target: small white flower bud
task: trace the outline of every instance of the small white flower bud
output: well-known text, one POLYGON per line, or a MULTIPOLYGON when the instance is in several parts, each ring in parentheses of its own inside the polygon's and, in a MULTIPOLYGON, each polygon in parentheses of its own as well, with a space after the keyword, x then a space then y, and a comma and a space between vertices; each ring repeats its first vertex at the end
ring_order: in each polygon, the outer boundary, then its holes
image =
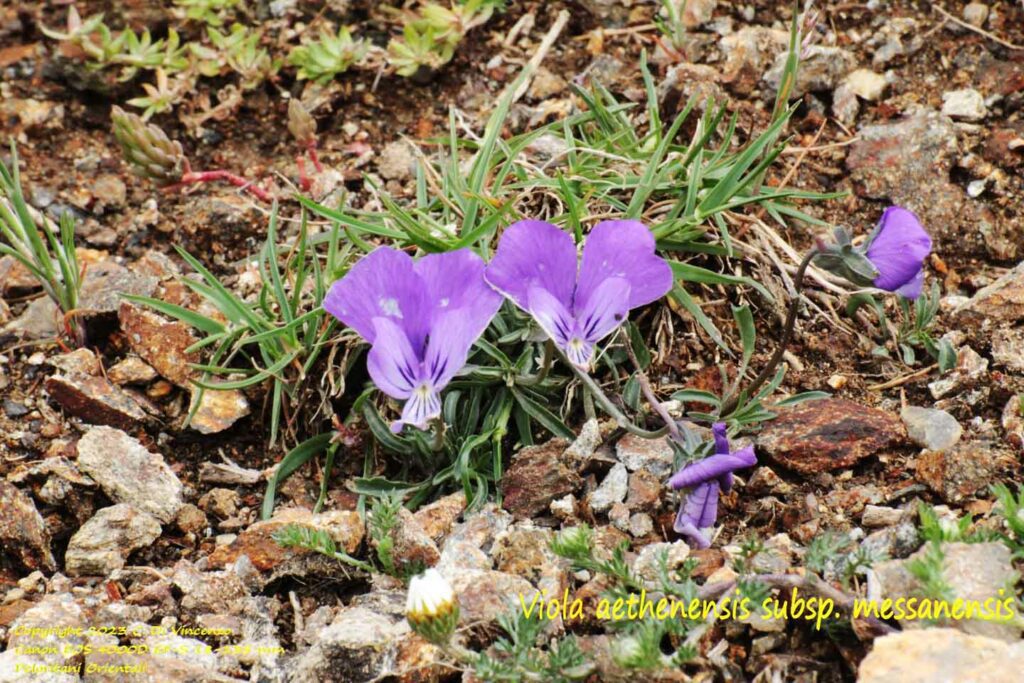
POLYGON ((412 578, 409 586, 406 609, 407 620, 414 631, 429 641, 436 644, 444 644, 448 642, 458 622, 459 611, 458 604, 451 586, 436 569, 430 568, 423 573, 412 578))

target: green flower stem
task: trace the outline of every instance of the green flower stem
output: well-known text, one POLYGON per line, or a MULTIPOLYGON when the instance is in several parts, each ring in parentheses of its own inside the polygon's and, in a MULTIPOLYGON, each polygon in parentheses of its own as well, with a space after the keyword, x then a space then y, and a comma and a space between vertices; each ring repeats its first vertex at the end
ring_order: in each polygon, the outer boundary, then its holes
POLYGON ((583 384, 585 388, 607 414, 613 418, 621 428, 636 436, 647 439, 657 439, 669 433, 669 427, 665 426, 657 430, 651 431, 640 428, 633 424, 631 420, 616 407, 612 401, 608 398, 595 380, 588 374, 571 363, 560 350, 557 351, 563 360, 573 371, 583 384))
POLYGON ((548 374, 553 360, 554 352, 554 344, 552 340, 548 339, 545 343, 540 367, 536 374, 530 375, 519 375, 514 380, 517 385, 524 386, 536 386, 542 383, 546 378, 548 374))
POLYGON ((678 425, 667 410, 657 398, 647 376, 644 372, 627 335, 624 344, 628 357, 636 369, 636 376, 642 392, 650 406, 664 422, 670 436, 677 441, 681 438, 678 425))
MULTIPOLYGON (((754 396, 763 384, 774 375, 775 370, 781 361, 792 335, 795 325, 797 313, 800 306, 805 272, 814 258, 819 252, 818 246, 814 246, 807 253, 799 265, 794 278, 795 293, 790 305, 784 325, 782 336, 774 353, 766 365, 752 382, 746 392, 746 396, 754 396)), ((739 401, 739 395, 735 394, 721 405, 718 415, 724 418, 735 410, 739 401)))

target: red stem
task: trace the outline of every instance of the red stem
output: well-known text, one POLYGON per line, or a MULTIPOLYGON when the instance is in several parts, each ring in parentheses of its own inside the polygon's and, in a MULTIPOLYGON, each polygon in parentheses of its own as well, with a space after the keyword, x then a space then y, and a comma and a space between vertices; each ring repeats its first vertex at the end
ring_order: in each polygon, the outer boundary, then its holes
POLYGON ((296 161, 299 177, 299 183, 300 189, 304 192, 308 192, 312 185, 312 181, 307 175, 305 169, 305 165, 303 157, 301 155, 296 157, 296 161))
POLYGON ((319 160, 317 150, 316 152, 317 143, 315 139, 312 139, 307 145, 307 151, 317 173, 323 172, 323 166, 319 160))
POLYGON ((272 197, 263 189, 249 180, 225 170, 213 170, 196 172, 188 171, 183 175, 179 183, 164 189, 168 191, 174 190, 186 185, 223 180, 250 193, 259 199, 266 202, 272 201, 272 197))

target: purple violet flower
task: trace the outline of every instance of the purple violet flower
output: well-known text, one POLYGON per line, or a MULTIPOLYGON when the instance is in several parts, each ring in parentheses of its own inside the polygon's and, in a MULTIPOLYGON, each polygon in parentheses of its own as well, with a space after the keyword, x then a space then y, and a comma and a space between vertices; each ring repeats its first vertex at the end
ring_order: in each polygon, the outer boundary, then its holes
POLYGON ((388 247, 379 247, 355 264, 345 276, 333 284, 324 300, 324 308, 372 345, 367 360, 368 372, 379 389, 395 399, 406 400, 400 419, 391 426, 397 433, 405 423, 422 429, 441 412, 440 392, 463 366, 474 342, 482 334, 501 305, 501 297, 484 282, 484 261, 468 249, 426 256, 414 262, 407 253, 388 247))
POLYGON ((700 530, 713 527, 716 521, 719 490, 729 492, 733 483, 732 471, 754 466, 757 462, 753 444, 731 453, 725 423, 715 423, 712 428, 715 442, 715 454, 696 462, 688 464, 669 479, 669 486, 674 489, 689 488, 686 499, 680 509, 674 524, 674 530, 688 539, 696 548, 708 548, 710 543, 700 530))
POLYGON ((885 210, 866 250, 866 256, 878 272, 873 284, 877 288, 898 293, 908 299, 916 299, 921 293, 924 280, 923 264, 931 250, 932 241, 914 213, 902 207, 892 206, 885 210))
POLYGON ((655 254, 655 240, 646 226, 634 220, 604 221, 595 226, 586 239, 581 262, 578 266, 576 245, 568 233, 547 222, 525 219, 512 225, 502 235, 495 255, 486 270, 485 278, 489 284, 531 315, 574 365, 585 370, 589 369, 597 343, 622 324, 630 310, 657 300, 673 286, 673 274, 667 263, 655 254))

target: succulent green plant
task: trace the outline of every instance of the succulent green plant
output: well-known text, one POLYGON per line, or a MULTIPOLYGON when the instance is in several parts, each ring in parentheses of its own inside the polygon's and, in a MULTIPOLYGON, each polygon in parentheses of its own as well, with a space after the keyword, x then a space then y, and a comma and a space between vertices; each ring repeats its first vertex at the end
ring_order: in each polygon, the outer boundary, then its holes
POLYGON ((324 84, 363 60, 369 51, 370 44, 362 39, 354 39, 348 28, 341 26, 336 36, 326 31, 322 31, 318 40, 295 47, 288 56, 289 64, 298 67, 297 78, 312 80, 324 84))
POLYGON ((281 65, 280 60, 272 59, 268 51, 260 45, 263 32, 235 23, 228 33, 222 33, 215 28, 209 26, 207 32, 211 42, 217 50, 213 52, 216 59, 223 62, 240 77, 240 84, 243 89, 251 90, 276 74, 281 65))
POLYGON ((394 67, 397 74, 406 77, 413 77, 425 71, 429 72, 435 70, 448 63, 453 57, 455 44, 446 39, 439 38, 431 26, 418 27, 414 22, 405 25, 402 39, 394 38, 389 42, 387 50, 389 63, 394 67))
POLYGON ((182 146, 178 141, 170 139, 163 130, 152 124, 148 124, 138 115, 127 112, 115 105, 112 110, 113 131, 130 166, 131 172, 138 177, 150 179, 159 186, 166 186, 181 182, 183 175, 188 171, 189 163, 183 152, 182 146))
POLYGON ((165 113, 171 111, 183 92, 192 86, 193 80, 185 78, 177 78, 171 81, 163 69, 157 69, 154 84, 144 83, 140 86, 145 90, 145 95, 127 100, 127 104, 144 110, 141 116, 142 120, 147 121, 155 114, 165 113))
POLYGON ((225 15, 230 11, 243 6, 242 0, 173 0, 176 6, 185 10, 185 18, 202 22, 210 26, 218 27, 222 26, 225 20, 225 15))
POLYGON ((103 22, 104 14, 96 14, 83 21, 77 11, 72 6, 68 13, 66 31, 58 31, 41 26, 41 31, 50 38, 70 42, 83 50, 89 58, 87 65, 90 69, 99 70, 109 67, 120 67, 119 81, 128 81, 135 77, 140 70, 154 70, 160 68, 169 73, 182 71, 188 68, 188 61, 178 33, 170 28, 166 39, 153 39, 148 28, 138 35, 128 27, 116 34, 103 22))

